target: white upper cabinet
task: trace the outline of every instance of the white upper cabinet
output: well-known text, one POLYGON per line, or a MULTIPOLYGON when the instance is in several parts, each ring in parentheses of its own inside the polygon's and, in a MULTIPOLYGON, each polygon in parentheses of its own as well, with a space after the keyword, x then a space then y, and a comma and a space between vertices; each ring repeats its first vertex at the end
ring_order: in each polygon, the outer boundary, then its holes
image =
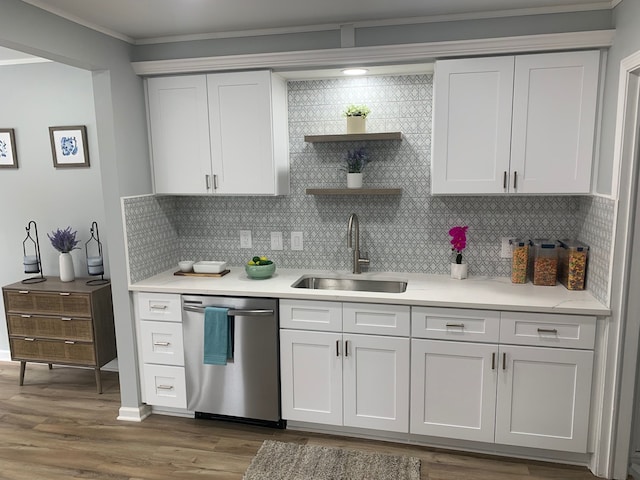
POLYGON ((199 194, 280 195, 289 193, 289 174, 286 81, 268 71, 248 72, 154 78, 148 79, 148 104, 154 175, 155 192, 162 194, 199 194))
POLYGON ((432 166, 432 194, 484 194, 507 193, 532 194, 584 194, 590 192, 598 91, 599 51, 576 52, 437 61, 434 80, 434 115, 431 168, 432 166))

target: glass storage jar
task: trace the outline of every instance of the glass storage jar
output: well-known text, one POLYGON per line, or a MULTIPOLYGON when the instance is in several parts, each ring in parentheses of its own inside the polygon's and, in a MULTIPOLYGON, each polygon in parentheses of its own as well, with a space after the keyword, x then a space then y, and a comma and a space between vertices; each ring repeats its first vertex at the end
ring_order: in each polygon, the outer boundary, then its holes
POLYGON ((581 242, 574 240, 560 240, 559 261, 559 267, 558 277, 560 282, 569 290, 584 290, 588 257, 589 246, 581 242))
POLYGON ((510 242, 512 255, 511 268, 511 279, 512 283, 523 284, 527 282, 527 274, 529 258, 529 240, 517 239, 510 239, 510 242))
POLYGON ((533 249, 533 258, 532 273, 534 285, 549 286, 554 286, 557 282, 558 260, 558 244, 556 241, 547 239, 537 239, 532 241, 533 249))

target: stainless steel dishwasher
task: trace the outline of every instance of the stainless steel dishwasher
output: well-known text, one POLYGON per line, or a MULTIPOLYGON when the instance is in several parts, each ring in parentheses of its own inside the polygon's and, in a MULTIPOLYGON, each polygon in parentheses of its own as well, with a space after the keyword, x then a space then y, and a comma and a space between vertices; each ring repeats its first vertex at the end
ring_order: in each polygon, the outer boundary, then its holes
POLYGON ((274 299, 187 295, 182 295, 187 399, 187 408, 195 412, 196 418, 217 418, 284 428, 285 424, 281 417, 280 396, 278 301, 274 299), (233 332, 232 342, 233 358, 227 361, 227 365, 214 365, 204 364, 204 309, 208 306, 229 308, 230 326, 233 332))

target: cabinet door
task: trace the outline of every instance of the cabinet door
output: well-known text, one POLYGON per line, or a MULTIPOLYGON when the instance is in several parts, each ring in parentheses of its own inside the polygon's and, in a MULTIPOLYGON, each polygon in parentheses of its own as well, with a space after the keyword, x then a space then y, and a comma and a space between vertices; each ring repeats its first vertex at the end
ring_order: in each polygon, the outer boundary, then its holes
POLYGON ((269 71, 251 72, 212 74, 207 76, 209 99, 210 131, 213 165, 217 178, 216 193, 229 194, 275 194, 275 176, 273 156, 271 75, 269 71))
POLYGON ((433 194, 479 193, 504 193, 504 175, 509 170, 514 56, 447 60, 435 62, 434 92, 431 189, 433 194))
POLYGON ((591 167, 593 158, 596 109, 598 89, 599 51, 587 51, 520 56, 516 57, 514 88, 510 189, 518 193, 589 193, 591 185, 591 167))
POLYGON ((282 406, 283 419, 321 423, 331 425, 342 425, 342 361, 341 334, 335 333, 286 330, 280 330, 280 347, 282 406))
POLYGON ((498 386, 495 439, 496 443, 555 450, 586 453, 587 443, 593 359, 593 351, 515 346, 500 346, 500 375, 498 386))
POLYGON ((153 78, 147 79, 149 121, 149 128, 151 140, 155 192, 163 194, 176 194, 207 193, 207 176, 211 175, 211 155, 209 139, 209 124, 206 79, 205 75, 153 78))
POLYGON ((344 396, 344 425, 348 426, 407 433, 409 418, 409 382, 410 340, 406 338, 344 334, 343 382, 344 396))
POLYGON ((412 342, 411 377, 411 433, 443 437, 488 442, 494 442, 495 407, 497 375, 497 345, 430 340, 414 340, 412 342))

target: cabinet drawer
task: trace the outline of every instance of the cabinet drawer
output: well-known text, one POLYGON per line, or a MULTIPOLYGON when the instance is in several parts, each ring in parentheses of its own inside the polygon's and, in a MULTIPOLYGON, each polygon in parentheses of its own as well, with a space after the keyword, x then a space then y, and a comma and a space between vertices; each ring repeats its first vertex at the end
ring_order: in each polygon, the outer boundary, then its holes
POLYGON ((497 343, 499 339, 500 329, 500 313, 492 311, 446 308, 412 307, 411 314, 411 335, 416 338, 445 339, 449 340, 497 343))
POLYGON ((12 360, 37 361, 48 363, 53 363, 57 362, 95 366, 96 364, 95 352, 93 344, 67 341, 38 339, 10 338, 12 356, 12 360))
POLYGON ((69 292, 49 293, 33 292, 26 289, 17 291, 5 291, 6 304, 7 312, 18 313, 40 314, 75 315, 89 317, 91 316, 91 302, 89 294, 67 293, 69 292))
POLYGON ((513 312, 502 312, 500 326, 500 343, 508 344, 586 349, 594 349, 595 340, 596 317, 590 316, 551 314, 540 314, 513 312))
POLYGON ((88 318, 59 317, 7 314, 7 319, 9 335, 29 337, 44 337, 53 339, 68 340, 93 341, 93 335, 92 320, 88 318))
POLYGON ((146 403, 150 405, 183 408, 187 407, 185 372, 185 367, 152 365, 144 364, 144 378, 146 399, 146 403))
POLYGON ((280 300, 280 327, 285 328, 342 332, 342 303, 338 302, 312 301, 280 300))
POLYGON ((181 301, 180 295, 162 294, 141 292, 136 294, 137 302, 137 311, 140 319, 177 322, 182 322, 181 301))
POLYGON ((410 332, 410 306, 373 304, 343 303, 343 332, 354 333, 377 334, 395 336, 409 336, 410 332))
POLYGON ((184 355, 182 323, 149 321, 141 321, 141 338, 143 363, 184 366, 184 355))

